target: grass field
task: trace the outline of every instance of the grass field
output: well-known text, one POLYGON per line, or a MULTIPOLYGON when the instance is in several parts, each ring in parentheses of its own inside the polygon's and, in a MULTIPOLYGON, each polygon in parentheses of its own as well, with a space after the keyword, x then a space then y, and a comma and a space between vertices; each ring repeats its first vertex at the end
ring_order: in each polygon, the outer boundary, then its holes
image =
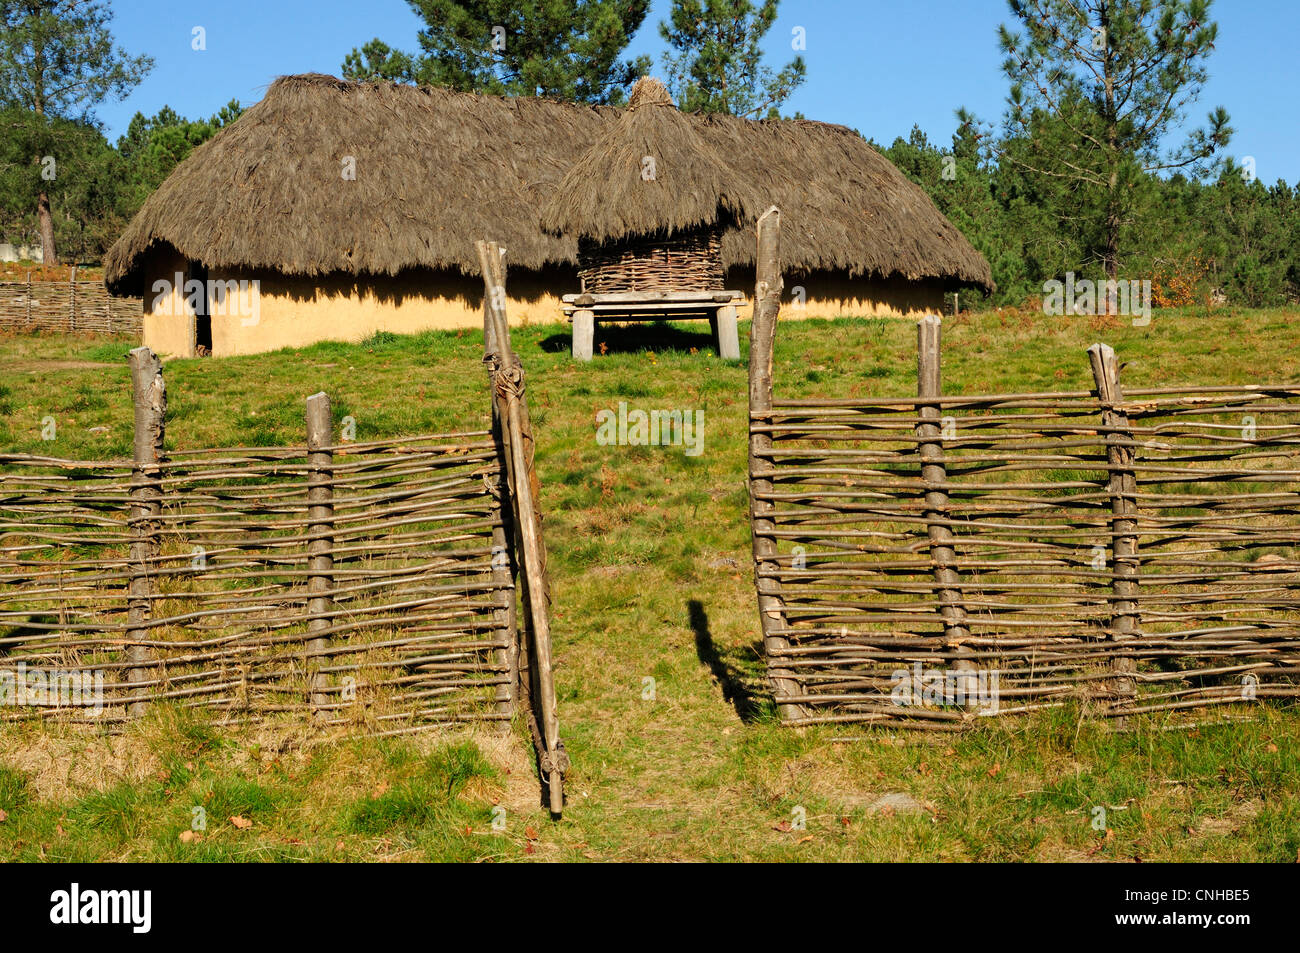
MULTIPOLYGON (((1131 721, 1126 731, 1080 720, 1071 709, 937 739, 865 729, 782 729, 763 686, 745 510, 745 368, 716 358, 700 325, 598 330, 607 353, 585 366, 570 361, 565 326, 517 328, 513 338, 528 372, 554 592, 554 631, 562 732, 572 761, 565 818, 553 824, 542 809, 522 725, 508 738, 484 734, 390 742, 311 744, 302 738, 214 732, 174 711, 161 709, 122 737, 102 738, 24 726, 0 729, 0 857, 19 860, 321 860, 1228 860, 1296 862, 1300 857, 1300 712, 1275 706, 1205 713, 1193 729, 1153 715, 1131 721), (690 457, 679 447, 603 447, 595 441, 596 414, 623 401, 643 409, 704 410, 704 452, 690 457), (185 841, 196 807, 203 809, 208 830, 185 841)), ((487 424, 488 408, 479 334, 465 331, 310 347, 261 356, 168 362, 170 447, 301 443, 304 397, 322 388, 332 396, 335 418, 355 417, 358 440, 487 424)), ((950 393, 1089 388, 1086 345, 1101 339, 1117 348, 1129 385, 1300 381, 1300 311, 1157 312, 1150 326, 1014 312, 964 316, 946 321, 944 375, 950 393)), ((0 337, 0 449, 85 458, 129 455, 132 428, 125 340, 0 337), (57 421, 55 441, 40 438, 45 417, 57 421)), ((915 330, 910 321, 852 319, 785 323, 777 336, 778 394, 907 395, 915 392, 915 330)))

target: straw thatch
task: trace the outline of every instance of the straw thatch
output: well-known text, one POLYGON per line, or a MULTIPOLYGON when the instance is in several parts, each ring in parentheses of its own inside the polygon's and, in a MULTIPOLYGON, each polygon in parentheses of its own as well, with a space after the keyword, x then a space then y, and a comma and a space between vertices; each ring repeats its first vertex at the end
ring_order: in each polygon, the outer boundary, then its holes
MULTIPOLYGON (((393 275, 409 267, 452 268, 475 274, 474 240, 489 236, 505 245, 511 266, 533 269, 577 262, 577 235, 550 235, 541 226, 541 209, 575 163, 623 117, 624 110, 525 98, 504 98, 385 83, 365 84, 315 74, 279 78, 260 102, 185 160, 149 199, 105 258, 106 283, 114 293, 141 293, 143 257, 152 247, 166 245, 213 268, 247 268, 310 276, 334 273, 393 275), (343 178, 343 161, 355 158, 355 180, 343 178)), ((669 121, 693 132, 730 170, 723 192, 742 220, 724 235, 722 253, 725 266, 753 264, 752 212, 777 203, 783 210, 783 255, 790 271, 833 270, 856 276, 927 278, 991 286, 989 265, 920 190, 854 132, 847 128, 802 120, 757 121, 675 114, 669 121)), ((663 159, 663 175, 675 175, 674 162, 663 159)))
POLYGON ((705 225, 740 220, 744 213, 744 190, 710 143, 700 135, 698 122, 678 112, 663 84, 649 77, 640 79, 633 90, 628 109, 573 165, 541 212, 542 227, 556 235, 570 233, 602 243, 636 235, 671 235, 705 225))

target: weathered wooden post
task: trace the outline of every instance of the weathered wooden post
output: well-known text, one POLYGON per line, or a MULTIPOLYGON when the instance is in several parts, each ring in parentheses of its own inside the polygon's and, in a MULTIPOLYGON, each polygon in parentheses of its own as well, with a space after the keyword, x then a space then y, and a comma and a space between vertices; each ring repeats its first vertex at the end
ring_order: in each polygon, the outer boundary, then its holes
POLYGON ((333 586, 333 478, 332 421, 329 396, 322 391, 307 398, 305 415, 308 453, 308 589, 308 642, 309 701, 316 718, 321 719, 328 715, 325 706, 329 705, 328 677, 320 671, 330 641, 324 633, 330 626, 329 614, 333 606, 332 592, 333 586))
MULTIPOLYGON (((148 623, 153 613, 152 563, 158 558, 162 495, 159 465, 162 461, 165 429, 166 395, 160 360, 148 347, 138 347, 129 352, 133 394, 134 422, 133 467, 130 490, 131 508, 130 578, 128 583, 127 684, 147 682, 151 652, 145 642, 150 640, 151 632, 148 623)), ((131 691, 127 714, 135 717, 144 713, 147 689, 142 686, 131 691)))
POLYGON ((772 479, 755 475, 771 468, 772 440, 770 434, 755 429, 755 423, 770 421, 770 417, 763 417, 772 409, 774 341, 783 285, 780 260, 780 211, 774 205, 760 217, 757 224, 756 282, 751 325, 748 378, 750 422, 748 471, 749 477, 753 560, 760 622, 769 671, 781 720, 792 721, 804 717, 805 710, 802 705, 782 700, 799 696, 801 689, 798 680, 786 664, 783 653, 789 648, 788 638, 776 631, 784 626, 785 616, 780 581, 774 576, 780 569, 772 517, 774 502, 759 497, 772 492, 772 479))
POLYGON ((546 779, 551 813, 558 818, 563 809, 563 777, 569 763, 560 737, 553 675, 549 613, 549 586, 540 515, 536 503, 540 490, 534 466, 534 441, 525 394, 525 377, 523 367, 511 346, 501 273, 500 250, 496 242, 478 241, 477 248, 484 284, 489 319, 493 326, 492 340, 497 352, 484 355, 493 379, 493 397, 498 403, 511 461, 509 476, 515 528, 523 570, 525 599, 532 640, 531 663, 534 675, 529 690, 540 711, 540 730, 535 731, 541 769, 546 779))
POLYGON ((728 360, 740 360, 740 354, 738 336, 737 309, 733 303, 717 308, 715 321, 717 346, 720 358, 728 360))
MULTIPOLYGON (((1128 414, 1120 408, 1123 400, 1117 357, 1111 346, 1096 342, 1087 350, 1101 407, 1110 473, 1108 487, 1112 511, 1110 557, 1112 570, 1112 604, 1110 638, 1119 643, 1139 636, 1137 507, 1133 441, 1128 414)), ((1136 695, 1135 660, 1132 656, 1116 655, 1112 662, 1112 669, 1117 675, 1112 686, 1122 705, 1136 695)))
MULTIPOLYGON (((492 398, 492 432, 498 455, 499 474, 497 501, 502 524, 492 529, 492 571, 497 606, 493 613, 498 635, 505 645, 496 652, 496 661, 506 674, 508 681, 496 688, 497 712, 504 716, 500 724, 501 733, 508 734, 521 692, 526 687, 521 681, 521 656, 519 643, 516 592, 518 568, 509 544, 513 529, 513 513, 509 500, 512 463, 498 403, 492 398)), ((491 297, 494 293, 503 300, 505 285, 503 257, 498 246, 495 256, 489 256, 488 261, 492 279, 491 286, 485 284, 484 327, 485 355, 500 355, 491 297)), ((490 387, 495 384, 489 373, 490 387)))
POLYGON ((924 517, 926 521, 933 576, 935 580, 944 630, 944 644, 954 662, 954 671, 973 673, 958 676, 958 689, 968 709, 975 690, 975 666, 970 648, 964 644, 971 637, 960 585, 954 537, 950 525, 948 483, 943 449, 941 364, 941 317, 927 314, 918 323, 918 421, 916 429, 925 503, 924 517))
POLYGON ((572 313, 572 355, 574 360, 587 362, 592 360, 594 349, 595 312, 588 309, 578 309, 572 313))

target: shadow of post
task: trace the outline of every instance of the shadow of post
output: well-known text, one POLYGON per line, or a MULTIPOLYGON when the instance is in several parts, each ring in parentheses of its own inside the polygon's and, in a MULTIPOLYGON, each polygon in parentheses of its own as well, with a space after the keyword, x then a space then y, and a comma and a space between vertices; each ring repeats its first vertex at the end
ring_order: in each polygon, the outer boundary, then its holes
POLYGON ((723 659, 719 653, 711 635, 708 617, 701 601, 692 599, 687 602, 689 623, 694 633, 698 659, 706 665, 722 687, 724 701, 732 705, 742 722, 753 722, 760 714, 760 708, 742 673, 723 659))

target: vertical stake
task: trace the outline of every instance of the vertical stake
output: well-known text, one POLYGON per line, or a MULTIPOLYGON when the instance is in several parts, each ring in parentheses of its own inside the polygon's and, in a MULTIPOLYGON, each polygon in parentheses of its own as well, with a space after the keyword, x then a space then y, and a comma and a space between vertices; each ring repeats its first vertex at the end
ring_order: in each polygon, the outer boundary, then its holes
MULTIPOLYGON (((130 490, 131 508, 130 578, 128 586, 127 683, 142 683, 149 677, 148 664, 152 652, 142 642, 150 638, 148 623, 153 611, 152 563, 159 554, 159 517, 161 513, 162 493, 159 465, 163 456, 166 404, 165 386, 160 359, 147 347, 139 347, 128 352, 132 380, 134 419, 133 465, 130 490)), ((144 713, 146 689, 142 687, 130 692, 129 715, 136 718, 144 713)))
MULTIPOLYGON (((949 495, 942 439, 941 378, 941 317, 927 314, 918 323, 918 422, 916 426, 922 480, 925 488, 925 512, 933 575, 936 583, 944 632, 944 644, 953 658, 955 671, 973 673, 976 668, 972 650, 964 644, 971 636, 960 586, 954 536, 949 525, 949 495), (935 400, 932 404, 923 403, 927 399, 935 400)), ((968 708, 976 688, 973 675, 959 676, 957 687, 968 708)))
POLYGON ((328 615, 334 605, 331 593, 333 586, 333 477, 332 420, 329 396, 322 391, 306 399, 306 422, 308 457, 308 594, 308 642, 309 701, 316 717, 321 720, 328 715, 324 708, 329 702, 328 677, 319 671, 329 644, 328 637, 321 633, 331 625, 328 615))
MULTIPOLYGON (((1140 620, 1137 600, 1138 588, 1136 475, 1132 469, 1134 461, 1133 439, 1127 413, 1118 408, 1123 400, 1117 356, 1110 346, 1097 342, 1087 350, 1102 411, 1102 420, 1106 433, 1107 456, 1110 472, 1108 487, 1112 510, 1110 555, 1112 570, 1112 611, 1110 639, 1118 643, 1134 638, 1140 634, 1140 620)), ((1121 704, 1132 701, 1136 694, 1135 661, 1131 656, 1116 655, 1111 664, 1116 676, 1112 687, 1121 704)))

